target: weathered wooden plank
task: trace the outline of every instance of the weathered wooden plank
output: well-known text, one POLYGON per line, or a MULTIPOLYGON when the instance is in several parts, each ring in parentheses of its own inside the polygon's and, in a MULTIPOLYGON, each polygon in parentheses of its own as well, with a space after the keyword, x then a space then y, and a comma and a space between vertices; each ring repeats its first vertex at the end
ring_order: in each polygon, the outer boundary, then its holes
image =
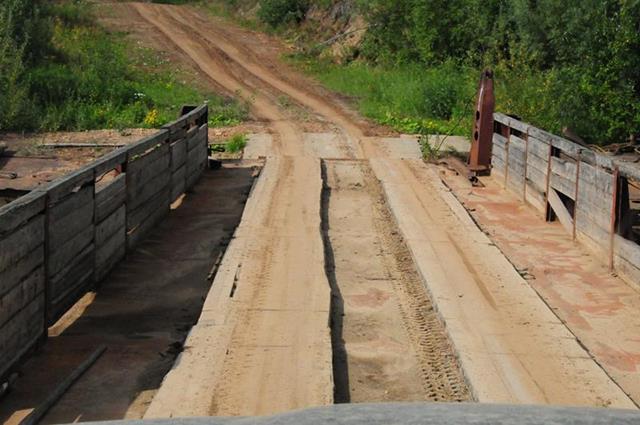
POLYGON ((96 266, 97 279, 100 279, 106 273, 119 261, 124 257, 126 246, 126 230, 124 225, 114 233, 96 249, 96 266))
POLYGON ((640 268, 640 245, 624 238, 616 234, 615 239, 614 248, 614 252, 621 257, 625 259, 636 268, 640 268))
POLYGON ((24 354, 31 350, 45 333, 44 312, 44 294, 34 300, 15 316, 16 317, 4 326, 0 328, 0 377, 4 376, 18 361, 24 354))
POLYGON ((508 176, 507 183, 510 184, 514 185, 514 189, 519 193, 523 190, 524 184, 524 178, 523 174, 519 173, 513 173, 510 169, 508 176))
POLYGON ((618 167, 620 175, 626 177, 636 180, 640 180, 640 167, 635 163, 631 163, 617 160, 613 163, 618 167))
POLYGON ((117 149, 103 156, 94 162, 92 164, 95 170, 95 174, 96 178, 97 178, 112 170, 113 170, 127 162, 128 151, 128 147, 126 146, 117 149))
POLYGON ((45 225, 44 215, 37 215, 22 227, 10 234, 0 239, 0 272, 6 270, 36 248, 44 243, 45 225))
POLYGON ((58 203, 50 207, 48 211, 48 223, 52 223, 60 221, 74 212, 89 204, 93 204, 94 190, 94 186, 86 186, 62 200, 58 203))
POLYGON ((598 153, 588 149, 584 149, 581 153, 580 157, 582 161, 587 163, 590 165, 598 167, 603 167, 612 170, 615 165, 613 159, 607 156, 598 153))
POLYGON ((49 281, 48 287, 51 298, 50 308, 48 311, 48 321, 49 325, 53 324, 57 320, 75 303, 89 290, 93 287, 94 281, 93 277, 95 256, 93 244, 82 252, 74 262, 72 267, 66 272, 49 281))
POLYGON ((32 251, 28 253, 17 262, 5 270, 0 273, 0 297, 7 293, 16 285, 32 272, 36 268, 44 264, 44 245, 40 245, 32 251))
POLYGON ((492 151, 492 157, 497 158, 503 161, 503 163, 506 157, 506 151, 502 148, 498 146, 494 145, 492 151))
POLYGON ((33 191, 28 194, 10 203, 0 207, 0 236, 8 233, 27 222, 36 215, 44 211, 45 205, 45 193, 36 191, 33 191))
POLYGON ((47 192, 47 201, 49 206, 52 206, 59 202, 64 198, 76 192, 83 187, 88 185, 93 186, 94 178, 94 169, 88 166, 55 180, 44 188, 42 190, 47 192))
POLYGON ((0 326, 2 326, 11 319, 21 310, 27 305, 39 294, 44 291, 44 268, 41 266, 34 270, 22 281, 7 293, 0 297, 0 326))
POLYGON ((78 232, 76 236, 49 254, 48 268, 47 272, 49 277, 57 276, 61 271, 70 264, 71 264, 78 254, 87 248, 87 246, 93 245, 94 231, 94 226, 87 226, 84 230, 78 232))
MULTIPOLYGON (((113 248, 114 250, 110 256, 106 256, 102 259, 97 260, 95 275, 96 282, 102 281, 117 264, 122 260, 123 260, 126 254, 126 234, 123 229, 122 234, 115 235, 110 241, 114 244, 113 248)), ((106 252, 106 248, 112 248, 110 243, 102 248, 106 252)))
POLYGON ((133 229, 127 233, 127 249, 129 250, 138 246, 148 234, 163 218, 167 214, 170 209, 158 208, 151 213, 146 219, 133 229))
POLYGON ((49 280, 48 284, 51 300, 51 304, 55 305, 52 310, 64 313, 66 309, 76 302, 79 298, 70 300, 68 295, 83 293, 94 283, 92 278, 95 258, 95 248, 92 243, 76 255, 73 262, 66 267, 60 273, 49 280), (77 291, 80 286, 85 286, 85 291, 77 291))
POLYGON ((546 174, 533 167, 529 167, 527 170, 527 180, 535 187, 540 191, 544 193, 546 190, 546 174))
POLYGON ((120 174, 106 185, 97 189, 95 196, 95 222, 97 223, 103 220, 114 211, 126 202, 126 174, 120 174))
POLYGON ((494 113, 494 120, 509 127, 513 128, 524 133, 526 133, 530 127, 530 125, 508 116, 501 113, 494 113))
POLYGON ((576 211, 576 228, 586 235, 598 244, 605 247, 609 247, 610 237, 610 228, 604 228, 593 221, 592 217, 587 215, 584 210, 578 209, 576 211))
POLYGON ((126 224, 126 205, 120 205, 122 206, 95 227, 95 243, 98 250, 107 240, 119 230, 125 228, 126 224))
POLYGON ((506 149, 507 141, 507 139, 503 136, 499 134, 495 133, 493 135, 493 145, 494 149, 497 146, 502 149, 506 149))
POLYGON ((186 166, 183 166, 174 172, 171 178, 171 197, 170 199, 173 203, 179 196, 185 192, 186 184, 186 166))
POLYGON ((542 159, 530 153, 527 157, 527 168, 534 168, 545 175, 547 174, 548 166, 548 159, 542 159))
MULTIPOLYGON (((511 159, 511 157, 517 157, 523 160, 525 156, 525 146, 517 143, 510 143, 509 146, 509 159, 511 159)), ((512 138, 517 139, 514 135, 512 138)))
POLYGON ((205 140, 204 134, 200 131, 198 127, 192 127, 187 133, 186 142, 187 140, 187 150, 190 151, 204 144, 205 140))
POLYGON ((170 172, 170 157, 167 145, 167 149, 163 149, 163 155, 158 158, 154 161, 149 163, 146 167, 134 173, 127 173, 127 190, 128 194, 127 203, 131 198, 128 196, 131 195, 142 186, 162 173, 170 172))
POLYGON ((605 197, 612 197, 614 185, 613 180, 613 175, 604 170, 583 162, 580 168, 580 186, 587 185, 591 185, 605 197))
POLYGON ((143 185, 136 188, 133 187, 129 190, 127 202, 127 208, 129 212, 136 210, 143 204, 151 199, 160 192, 168 188, 170 184, 171 175, 169 169, 167 169, 157 175, 151 180, 147 182, 143 185))
POLYGON ((573 182, 557 174, 552 172, 550 179, 550 186, 557 190, 571 199, 575 201, 576 195, 576 186, 575 182, 573 182))
POLYGON ((530 184, 527 184, 526 196, 525 197, 526 202, 527 202, 537 210, 544 213, 546 210, 546 206, 545 208, 546 201, 544 193, 535 187, 530 184))
POLYGON ((186 188, 187 190, 192 188, 199 180, 204 170, 204 164, 201 164, 200 168, 197 169, 190 174, 187 178, 186 184, 186 188))
POLYGON ((509 139, 510 149, 515 148, 524 153, 527 144, 525 140, 517 136, 513 135, 511 135, 509 139))
POLYGON ((614 255, 614 267, 618 274, 623 276, 627 281, 635 283, 640 282, 640 268, 618 255, 614 255))
POLYGON ((508 116, 504 114, 497 112, 495 113, 494 114, 494 120, 500 123, 508 126, 511 118, 508 116))
POLYGON ((601 208, 601 206, 596 206, 591 202, 579 197, 576 210, 576 215, 579 211, 582 216, 587 217, 591 221, 598 225, 604 229, 608 230, 611 225, 611 210, 608 211, 601 208))
POLYGON ((549 155, 549 144, 546 143, 535 138, 536 137, 529 136, 529 140, 528 147, 530 155, 534 155, 540 158, 540 159, 547 160, 549 155))
POLYGON ((83 206, 63 217, 57 220, 49 219, 48 230, 48 246, 49 252, 53 252, 78 234, 77 232, 93 224, 94 216, 94 207, 93 198, 89 203, 83 206))
POLYGON ((165 128, 154 135, 150 136, 139 141, 127 147, 127 161, 130 162, 134 161, 136 157, 143 154, 157 145, 164 144, 168 141, 169 133, 165 128))
POLYGON ((171 166, 172 172, 180 168, 185 164, 187 156, 187 145, 186 141, 182 140, 172 144, 170 148, 171 156, 171 166))
POLYGON ((168 144, 160 144, 162 145, 157 145, 151 150, 141 155, 136 156, 132 161, 128 163, 127 170, 127 174, 133 175, 145 169, 146 169, 159 159, 163 157, 168 154, 170 148, 168 144))
POLYGON ((127 231, 129 232, 135 229, 154 215, 157 210, 164 210, 168 211, 170 205, 169 201, 170 191, 166 185, 161 191, 155 194, 155 196, 144 203, 137 209, 128 211, 127 216, 127 231))
POLYGON ((534 127, 530 127, 529 134, 537 139, 550 143, 553 146, 559 149, 571 157, 576 158, 579 153, 585 149, 584 147, 565 139, 534 127))
POLYGON ((516 154, 512 155, 511 149, 509 155, 508 166, 511 173, 515 173, 524 178, 525 166, 524 157, 516 154))
POLYGON ((569 212, 564 205, 560 197, 556 191, 551 187, 548 194, 548 200, 549 204, 553 210, 558 220, 565 229, 569 234, 573 235, 573 218, 569 212))
POLYGON ((208 156, 207 151, 205 147, 198 147, 188 152, 187 165, 187 173, 190 174, 196 169, 200 169, 202 164, 206 161, 208 156))
POLYGON ((598 211, 602 211, 608 216, 609 216, 613 205, 612 194, 605 194, 593 185, 587 184, 582 184, 582 181, 578 188, 578 203, 587 203, 589 209, 597 209, 598 211))
POLYGON ((577 175, 577 162, 570 160, 565 160, 555 157, 551 157, 551 168, 552 172, 573 183, 577 182, 576 181, 577 175))

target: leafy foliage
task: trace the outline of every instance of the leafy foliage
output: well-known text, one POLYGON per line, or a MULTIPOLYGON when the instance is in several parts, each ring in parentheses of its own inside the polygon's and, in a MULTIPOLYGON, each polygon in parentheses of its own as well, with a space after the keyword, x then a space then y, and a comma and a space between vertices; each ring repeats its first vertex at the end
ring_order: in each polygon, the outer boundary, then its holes
POLYGON ((631 133, 640 134, 640 2, 636 0, 402 0, 391 2, 384 0, 360 0, 360 6, 371 26, 360 52, 362 57, 373 63, 403 65, 411 62, 420 63, 429 68, 452 61, 478 70, 484 66, 494 67, 498 86, 498 100, 503 111, 517 114, 528 121, 554 131, 569 127, 589 141, 596 143, 619 142, 631 133))
POLYGON ((96 24, 90 4, 84 0, 65 0, 53 2, 41 0, 8 0, 0 4, 0 130, 82 130, 98 128, 118 128, 138 126, 158 127, 174 119, 182 105, 209 101, 213 125, 222 125, 244 119, 248 112, 245 106, 217 96, 203 94, 186 83, 178 72, 169 70, 164 59, 156 53, 140 47, 128 45, 122 35, 108 33, 96 24))
POLYGON ((274 28, 285 24, 298 23, 303 20, 309 7, 307 0, 261 0, 258 12, 258 16, 260 20, 274 28))

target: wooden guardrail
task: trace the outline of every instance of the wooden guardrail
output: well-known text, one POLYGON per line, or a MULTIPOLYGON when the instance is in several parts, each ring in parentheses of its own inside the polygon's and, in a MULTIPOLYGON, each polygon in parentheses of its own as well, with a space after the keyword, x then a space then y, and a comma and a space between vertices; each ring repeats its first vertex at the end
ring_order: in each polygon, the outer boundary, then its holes
POLYGON ((168 213, 171 203, 198 181, 207 164, 208 126, 208 107, 204 105, 181 117, 152 136, 116 150, 92 163, 0 208, 0 379, 40 342, 46 338, 46 329, 61 317, 68 309, 107 275, 128 252, 136 247, 156 224, 168 213))
POLYGON ((492 175, 502 182, 504 186, 542 213, 547 220, 557 218, 574 238, 583 242, 593 250, 608 257, 610 268, 616 269, 633 282, 640 282, 640 247, 635 241, 624 238, 623 225, 629 220, 624 214, 629 214, 628 197, 622 196, 629 180, 640 181, 640 169, 637 165, 597 153, 586 147, 544 131, 503 114, 495 113, 494 118, 496 124, 493 138, 492 161, 492 175))

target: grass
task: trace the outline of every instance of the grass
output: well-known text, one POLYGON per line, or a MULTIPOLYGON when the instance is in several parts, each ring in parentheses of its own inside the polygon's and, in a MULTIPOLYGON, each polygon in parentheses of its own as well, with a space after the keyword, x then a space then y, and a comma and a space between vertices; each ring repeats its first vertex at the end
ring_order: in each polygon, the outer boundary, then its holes
POLYGON ((144 47, 127 38, 124 34, 109 32, 97 24, 92 6, 84 0, 71 0, 58 3, 52 11, 52 36, 50 41, 52 54, 48 58, 26 69, 23 81, 28 82, 29 106, 24 112, 11 120, 4 130, 77 131, 94 129, 139 127, 156 128, 176 119, 182 106, 186 104, 209 104, 210 127, 235 125, 246 119, 249 109, 247 104, 203 90, 196 77, 170 63, 165 54, 144 47))
POLYGON ((246 146, 247 142, 247 138, 245 134, 237 134, 232 136, 230 140, 226 143, 226 151, 230 153, 236 153, 242 151, 246 146))
POLYGON ((307 56, 296 56, 288 58, 295 64, 308 73, 315 77, 327 87, 351 98, 363 115, 381 124, 390 126, 399 131, 407 133, 468 135, 472 122, 472 114, 475 92, 475 74, 473 70, 451 64, 430 68, 414 64, 408 64, 395 67, 381 67, 355 61, 346 65, 338 65, 307 56))
POLYGON ((229 139, 221 143, 210 144, 210 150, 213 152, 222 153, 226 153, 235 154, 240 152, 246 147, 247 141, 247 136, 244 134, 235 134, 229 139))

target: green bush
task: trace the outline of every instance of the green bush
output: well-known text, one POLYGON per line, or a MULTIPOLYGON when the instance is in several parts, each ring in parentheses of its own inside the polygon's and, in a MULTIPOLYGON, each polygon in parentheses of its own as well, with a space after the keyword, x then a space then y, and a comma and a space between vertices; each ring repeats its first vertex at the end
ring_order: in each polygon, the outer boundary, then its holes
POLYGON ((307 0, 262 0, 257 14, 260 20, 274 28, 284 24, 298 23, 303 20, 307 12, 309 5, 307 0))
POLYGON ((236 134, 230 139, 226 145, 225 150, 231 153, 236 153, 241 151, 245 148, 247 143, 247 139, 246 135, 242 134, 236 134))
POLYGON ((0 5, 0 130, 84 130, 100 128, 157 127, 175 119, 182 105, 209 102, 214 125, 228 125, 242 120, 249 114, 246 105, 214 95, 202 93, 187 84, 179 73, 169 70, 164 59, 154 52, 127 44, 122 35, 108 33, 96 24, 90 4, 85 0, 64 0, 53 2, 33 0, 8 0, 0 5))
POLYGON ((363 115, 407 133, 444 133, 467 134, 472 121, 472 108, 476 82, 474 69, 447 63, 429 69, 418 63, 389 66, 371 65, 361 62, 354 62, 345 66, 310 59, 305 61, 300 60, 296 62, 330 88, 353 97, 363 115))
MULTIPOLYGON (((631 134, 640 134, 640 2, 636 0, 437 0, 360 0, 359 4, 370 26, 360 49, 361 59, 386 67, 418 63, 430 72, 451 61, 478 74, 483 67, 494 68, 498 87, 497 98, 500 111, 520 115, 522 119, 552 131, 559 131, 568 126, 590 143, 622 142, 631 134)), ((426 87, 424 116, 447 117, 451 98, 456 98, 447 75, 441 75, 442 79, 433 83, 434 87, 426 87), (443 99, 444 105, 430 105, 431 99, 443 99)))

